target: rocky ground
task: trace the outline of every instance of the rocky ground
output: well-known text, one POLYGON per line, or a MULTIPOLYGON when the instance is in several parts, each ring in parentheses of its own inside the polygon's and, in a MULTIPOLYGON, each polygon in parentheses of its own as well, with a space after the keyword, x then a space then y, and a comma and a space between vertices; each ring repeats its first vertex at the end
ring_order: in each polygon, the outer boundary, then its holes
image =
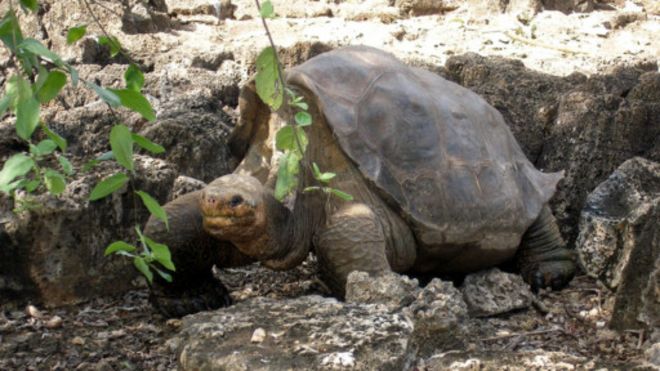
MULTIPOLYGON (((568 288, 560 292, 541 293, 537 306, 505 315, 479 320, 472 325, 473 332, 465 350, 449 350, 424 359, 416 359, 416 368, 421 370, 459 369, 463 370, 500 369, 506 365, 518 366, 522 369, 631 369, 647 358, 642 349, 644 333, 639 331, 614 332, 605 327, 612 310, 613 294, 590 278, 581 275, 575 279, 568 288)), ((6 307, 0 315, 0 369, 51 370, 169 370, 175 368, 177 363, 175 348, 168 340, 175 335, 181 325, 181 320, 164 318, 153 311, 148 302, 147 290, 143 289, 112 298, 101 298, 74 306, 49 310, 32 306, 12 309, 6 307)), ((277 273, 255 266, 222 271, 220 276, 232 291, 232 296, 238 304, 257 297, 284 299, 325 292, 315 275, 315 262, 309 259, 305 264, 291 272, 277 273)))
MULTIPOLYGON (((269 22, 286 64, 299 63, 318 53, 340 45, 363 44, 380 47, 411 63, 428 68, 480 93, 503 114, 527 155, 539 167, 550 171, 569 170, 553 206, 565 235, 572 241, 577 235, 578 216, 586 196, 624 161, 635 155, 660 160, 660 142, 656 117, 660 117, 658 65, 660 54, 660 6, 656 0, 515 1, 495 3, 491 1, 293 1, 274 1, 278 18, 269 22), (541 10, 542 6, 566 11, 541 10)), ((95 206, 85 201, 91 183, 113 170, 102 166, 99 171, 72 181, 64 196, 68 203, 55 203, 53 215, 27 220, 12 237, 23 243, 0 251, 0 290, 23 288, 1 269, 26 265, 41 275, 38 287, 25 292, 56 304, 84 300, 78 304, 53 308, 2 303, 0 307, 0 369, 168 370, 177 367, 177 345, 171 340, 187 324, 164 318, 150 308, 147 289, 140 279, 130 281, 132 266, 101 257, 102 246, 131 232, 136 221, 127 216, 132 203, 126 194, 95 206), (15 250, 27 246, 33 260, 7 265, 10 259, 24 259, 15 250), (54 217, 61 226, 77 225, 75 232, 52 228, 54 217), (113 296, 107 293, 125 290, 129 285, 135 288, 127 293, 113 296), (81 282, 93 288, 74 292, 81 282), (52 269, 62 261, 65 269, 52 269)), ((141 182, 163 202, 177 193, 170 184, 180 174, 207 181, 230 170, 236 163, 222 145, 235 120, 238 89, 254 71, 254 57, 267 42, 252 0, 210 2, 199 0, 160 0, 145 2, 91 1, 110 34, 119 35, 126 50, 147 71, 145 89, 160 119, 151 127, 130 114, 120 116, 129 127, 168 147, 166 158, 139 160, 149 168, 141 182)), ((660 364, 660 349, 652 348, 649 333, 639 330, 615 332, 607 327, 615 305, 615 294, 597 281, 582 274, 565 291, 541 293, 535 306, 490 318, 469 320, 470 335, 461 348, 449 348, 412 360, 420 370, 461 369, 629 369, 649 360, 660 364)), ((82 77, 116 87, 127 61, 109 56, 95 41, 101 33, 79 1, 43 1, 39 19, 25 17, 24 33, 40 39, 79 69, 82 77), (66 28, 89 23, 89 37, 76 46, 65 45, 66 28)), ((66 91, 62 99, 44 110, 44 121, 71 140, 70 149, 76 167, 104 150, 111 117, 91 93, 66 91)), ((255 265, 217 272, 237 302, 247 307, 257 298, 287 299, 327 293, 316 277, 313 259, 289 273, 270 272, 255 265)), ((13 134, 13 122, 0 122, 0 160, 22 147, 13 134)), ((5 199, 0 198, 0 245, 8 241, 4 227, 11 221, 5 199)), ((0 84, 11 69, 3 49, 0 53, 0 84)), ((147 213, 134 217, 143 224, 147 213)))

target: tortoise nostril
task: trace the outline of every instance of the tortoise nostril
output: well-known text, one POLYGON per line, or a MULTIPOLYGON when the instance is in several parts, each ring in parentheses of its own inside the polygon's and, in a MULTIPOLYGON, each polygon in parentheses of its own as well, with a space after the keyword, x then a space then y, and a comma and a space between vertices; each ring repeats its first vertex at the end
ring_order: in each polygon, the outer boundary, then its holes
POLYGON ((231 207, 235 207, 239 205, 244 201, 242 197, 240 195, 236 195, 232 197, 230 201, 230 205, 231 207))

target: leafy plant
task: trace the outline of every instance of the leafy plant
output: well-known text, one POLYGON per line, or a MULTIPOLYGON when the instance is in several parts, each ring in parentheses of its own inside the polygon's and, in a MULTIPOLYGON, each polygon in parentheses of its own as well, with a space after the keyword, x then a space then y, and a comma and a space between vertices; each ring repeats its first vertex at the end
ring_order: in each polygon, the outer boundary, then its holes
MULTIPOLYGON (((10 0, 9 9, 0 21, 0 39, 7 49, 19 70, 6 80, 5 93, 0 100, 0 118, 7 113, 15 116, 16 134, 28 145, 28 153, 16 153, 7 160, 0 171, 0 191, 10 195, 18 206, 15 211, 36 206, 29 198, 16 198, 17 191, 24 192, 28 195, 44 192, 57 196, 64 192, 68 178, 74 175, 74 167, 66 156, 67 141, 40 119, 41 107, 57 97, 69 79, 75 88, 79 81, 92 90, 111 108, 122 107, 136 112, 149 121, 154 121, 156 116, 149 102, 141 93, 145 78, 135 63, 131 63, 124 74, 125 89, 106 89, 94 83, 80 79, 77 70, 37 40, 23 35, 14 7, 14 2, 10 0), (38 129, 48 138, 37 142, 33 139, 38 129)), ((120 189, 129 182, 135 171, 133 152, 134 144, 152 153, 163 153, 163 147, 131 131, 121 123, 114 125, 110 133, 110 152, 88 163, 83 170, 88 170, 100 161, 113 159, 125 169, 108 177, 95 186, 88 200, 93 201, 103 198, 120 189)), ((135 267, 152 283, 153 276, 152 269, 169 282, 173 277, 158 267, 171 271, 175 270, 167 246, 151 240, 136 225, 135 229, 142 248, 141 254, 133 254, 138 249, 123 241, 114 242, 106 248, 106 255, 115 253, 132 257, 135 267)), ((135 197, 139 197, 153 216, 161 220, 168 226, 167 215, 155 199, 143 190, 134 190, 135 197)), ((104 35, 98 38, 99 45, 108 45, 112 57, 123 51, 119 40, 103 31, 104 35)), ((72 44, 84 37, 87 29, 85 24, 69 29, 67 33, 67 43, 72 44)), ((39 6, 38 0, 19 0, 24 12, 36 12, 39 6)), ((96 21, 97 19, 86 0, 82 0, 96 21)))
MULTIPOLYGON (((261 51, 256 61, 257 72, 255 78, 257 93, 261 100, 275 112, 281 108, 287 120, 292 120, 277 131, 276 136, 276 149, 284 153, 279 160, 279 165, 274 195, 278 200, 282 200, 298 188, 301 164, 306 164, 303 160, 309 141, 304 129, 312 124, 312 116, 308 111, 309 107, 302 97, 288 87, 283 76, 283 69, 277 53, 266 19, 275 17, 273 2, 254 0, 259 11, 264 29, 268 37, 270 45, 261 51)), ((307 187, 303 191, 322 191, 348 201, 353 199, 351 195, 333 188, 329 184, 336 174, 329 172, 322 172, 316 163, 311 163, 310 170, 319 185, 307 187)))

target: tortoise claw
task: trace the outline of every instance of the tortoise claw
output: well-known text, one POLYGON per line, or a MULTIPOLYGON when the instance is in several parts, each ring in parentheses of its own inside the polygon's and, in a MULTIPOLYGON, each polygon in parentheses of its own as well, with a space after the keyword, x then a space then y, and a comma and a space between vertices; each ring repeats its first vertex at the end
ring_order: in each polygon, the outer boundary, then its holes
POLYGON ((223 284, 215 280, 212 282, 206 282, 193 289, 182 292, 178 291, 174 292, 167 291, 165 286, 161 289, 153 289, 150 295, 150 302, 160 313, 169 318, 186 316, 185 315, 207 310, 213 310, 231 305, 232 301, 228 291, 223 284))

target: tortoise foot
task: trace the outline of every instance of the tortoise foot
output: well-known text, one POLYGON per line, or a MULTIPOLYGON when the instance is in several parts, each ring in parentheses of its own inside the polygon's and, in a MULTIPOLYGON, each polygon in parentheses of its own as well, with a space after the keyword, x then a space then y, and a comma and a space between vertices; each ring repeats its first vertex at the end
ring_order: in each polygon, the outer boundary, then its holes
POLYGON ((562 260, 560 261, 552 261, 542 262, 524 275, 524 277, 530 285, 533 292, 536 293, 542 288, 550 288, 553 290, 559 290, 567 286, 575 274, 576 268, 575 262, 571 260, 562 260))
POLYGON ((207 310, 213 310, 231 305, 232 301, 228 291, 223 284, 216 280, 211 281, 207 281, 193 288, 182 291, 151 290, 150 301, 155 308, 163 315, 170 318, 177 318, 185 315, 207 310))

